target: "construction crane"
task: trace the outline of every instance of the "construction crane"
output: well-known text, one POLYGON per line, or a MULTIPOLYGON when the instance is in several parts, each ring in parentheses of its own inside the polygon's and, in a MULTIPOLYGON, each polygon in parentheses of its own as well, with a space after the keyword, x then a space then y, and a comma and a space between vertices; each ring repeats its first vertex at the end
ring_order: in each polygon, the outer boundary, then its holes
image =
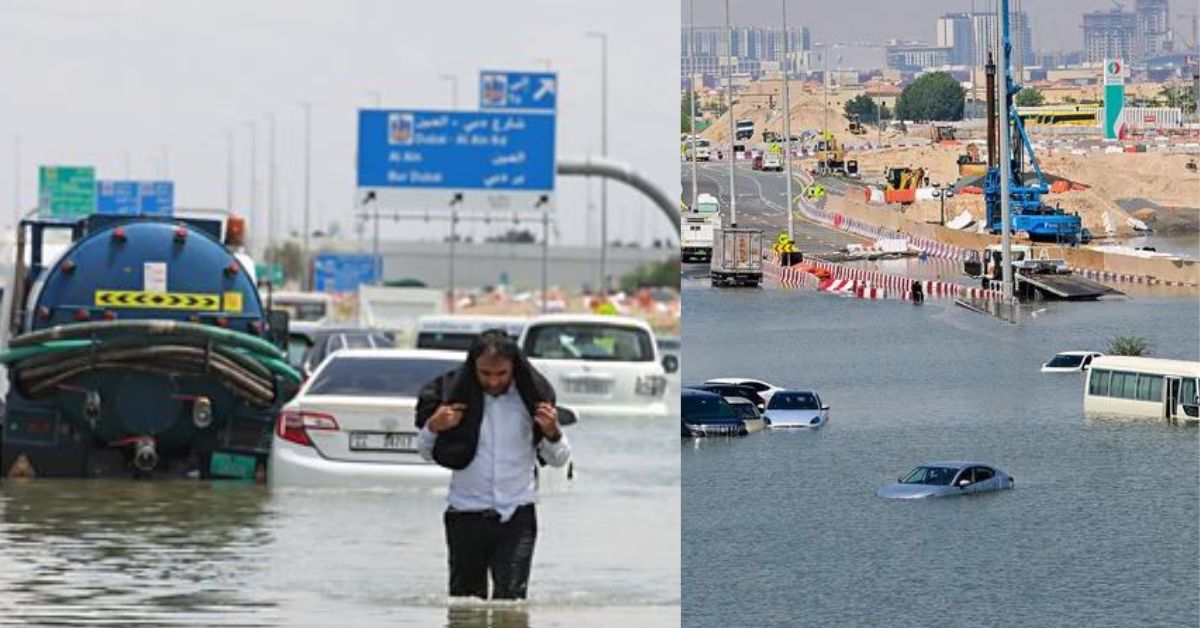
MULTIPOLYGON (((1045 204, 1041 197, 1049 192, 1049 186, 1037 160, 1022 121, 1012 101, 1022 87, 1014 81, 1010 59, 1012 50, 1007 0, 1001 0, 1002 52, 1000 61, 1003 80, 1002 85, 989 84, 988 99, 994 103, 999 98, 1005 98, 1009 113, 1008 120, 996 120, 998 128, 1010 150, 1010 155, 999 155, 995 166, 989 167, 984 179, 984 192, 988 225, 993 234, 1003 233, 1006 227, 1011 232, 1026 233, 1032 241, 1064 243, 1078 243, 1083 235, 1081 218, 1045 204), (1001 167, 1009 168, 1011 183, 1009 193, 1011 220, 1009 225, 1003 225, 1001 202, 1001 167), (1035 178, 1027 182, 1023 175, 1024 157, 1027 153, 1035 178)), ((989 128, 989 137, 994 134, 989 128)))

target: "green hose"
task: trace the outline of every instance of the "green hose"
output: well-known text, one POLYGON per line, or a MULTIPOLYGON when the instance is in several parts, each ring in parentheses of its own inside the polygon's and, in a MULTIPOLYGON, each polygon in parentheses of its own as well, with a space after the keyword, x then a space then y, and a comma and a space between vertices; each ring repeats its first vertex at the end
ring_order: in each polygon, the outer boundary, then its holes
POLYGON ((119 320, 115 321, 96 321, 61 325, 11 338, 10 346, 16 348, 45 343, 51 341, 72 339, 123 332, 139 332, 151 335, 194 335, 213 339, 233 346, 242 347, 280 359, 286 359, 286 355, 282 350, 261 338, 233 330, 219 328, 203 324, 181 321, 159 320, 119 320))
POLYGON ((90 348, 94 343, 90 340, 64 340, 62 341, 52 341, 33 346, 15 348, 0 354, 0 364, 6 365, 42 355, 47 355, 65 351, 90 348))
MULTIPOLYGON (((255 387, 251 380, 238 379, 251 375, 262 378, 262 386, 275 374, 295 384, 302 382, 302 375, 285 361, 285 353, 265 340, 241 332, 188 322, 135 320, 131 321, 106 321, 63 325, 12 338, 9 350, 0 355, 0 364, 6 364, 24 380, 40 388, 85 370, 97 367, 114 368, 119 366, 119 356, 128 354, 130 358, 157 347, 170 352, 169 346, 190 347, 191 354, 201 361, 195 364, 208 364, 197 350, 211 346, 213 364, 226 383, 247 391, 255 387), (51 375, 73 363, 72 372, 51 375), (162 336, 174 337, 163 345, 162 336)), ((266 391, 258 388, 251 396, 262 398, 266 391)), ((137 368, 135 362, 123 368, 137 368)))

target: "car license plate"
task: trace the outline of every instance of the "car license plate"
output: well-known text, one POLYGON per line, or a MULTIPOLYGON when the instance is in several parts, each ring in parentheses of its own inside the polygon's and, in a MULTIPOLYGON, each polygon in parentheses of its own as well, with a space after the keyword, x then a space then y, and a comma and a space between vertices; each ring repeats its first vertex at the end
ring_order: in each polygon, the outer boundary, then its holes
POLYGON ((409 452, 416 452, 416 435, 409 433, 379 432, 350 432, 350 450, 355 451, 409 452))
POLYGON ((590 378, 575 378, 564 380, 564 386, 567 392, 578 394, 605 395, 611 392, 613 385, 612 380, 605 380, 590 378))

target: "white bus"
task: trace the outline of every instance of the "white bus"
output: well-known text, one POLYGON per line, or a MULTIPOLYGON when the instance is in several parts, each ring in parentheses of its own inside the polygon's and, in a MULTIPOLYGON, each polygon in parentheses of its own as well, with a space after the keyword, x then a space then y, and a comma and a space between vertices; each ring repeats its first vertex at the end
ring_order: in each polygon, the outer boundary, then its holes
POLYGON ((1200 362, 1121 356, 1102 356, 1093 360, 1085 381, 1084 396, 1084 411, 1086 416, 1164 419, 1170 422, 1200 423, 1197 395, 1200 384, 1200 362))
POLYGON ((415 347, 419 349, 430 349, 467 351, 477 335, 491 329, 502 329, 515 340, 520 337, 528 321, 526 317, 514 316, 429 315, 418 318, 415 336, 415 347))
MULTIPOLYGON (((711 142, 706 139, 697 138, 694 140, 695 152, 695 159, 698 161, 709 161, 711 157, 711 142)), ((689 138, 684 140, 684 159, 688 161, 692 160, 692 153, 693 141, 689 138)))

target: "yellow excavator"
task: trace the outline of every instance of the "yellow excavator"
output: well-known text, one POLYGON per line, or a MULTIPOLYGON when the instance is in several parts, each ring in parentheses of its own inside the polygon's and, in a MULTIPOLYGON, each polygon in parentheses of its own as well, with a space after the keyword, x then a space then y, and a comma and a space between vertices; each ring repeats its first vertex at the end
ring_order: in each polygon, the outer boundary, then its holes
POLYGON ((959 155, 957 159, 959 178, 982 176, 986 173, 987 167, 987 163, 982 160, 978 145, 972 143, 967 145, 964 153, 959 155))
POLYGON ((818 141, 816 147, 816 164, 813 174, 818 175, 830 175, 850 177, 855 177, 859 176, 857 160, 846 160, 844 149, 838 140, 829 132, 825 132, 818 141))
POLYGON ((886 169, 885 177, 886 185, 884 192, 884 199, 886 203, 894 203, 909 204, 915 201, 915 196, 917 188, 928 183, 924 168, 898 167, 891 167, 886 169))

